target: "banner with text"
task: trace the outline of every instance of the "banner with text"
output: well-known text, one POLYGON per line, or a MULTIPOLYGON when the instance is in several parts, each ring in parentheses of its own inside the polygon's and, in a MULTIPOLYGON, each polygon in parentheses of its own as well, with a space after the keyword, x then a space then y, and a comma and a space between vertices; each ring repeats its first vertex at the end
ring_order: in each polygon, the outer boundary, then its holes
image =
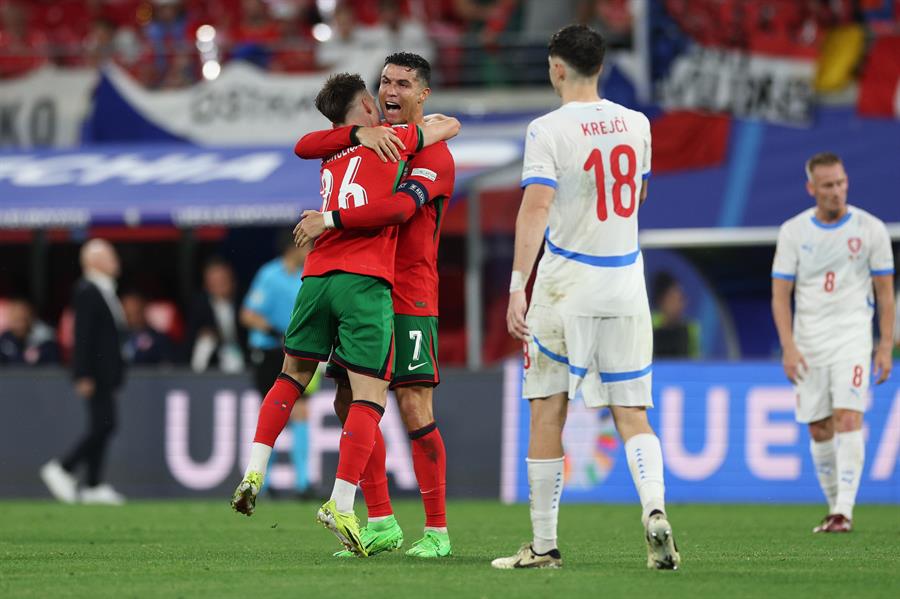
POLYGON ((657 83, 657 100, 667 110, 698 110, 727 113, 740 118, 749 118, 794 125, 809 125, 813 119, 815 62, 811 60, 767 56, 732 50, 727 50, 693 45, 674 60, 666 77, 657 83))
POLYGON ((158 129, 160 135, 204 145, 229 146, 268 145, 292 145, 303 134, 312 130, 330 128, 330 123, 315 109, 314 100, 328 74, 290 75, 268 73, 248 64, 237 61, 225 64, 219 77, 212 81, 203 81, 185 89, 153 91, 145 89, 124 71, 114 66, 104 69, 104 82, 98 89, 92 127, 92 141, 124 141, 146 138, 148 128, 158 129))
POLYGON ((81 126, 90 109, 92 92, 98 77, 96 69, 60 69, 50 66, 45 66, 19 78, 0 81, 0 149, 43 147, 64 147, 77 145, 80 140, 81 126))
MULTIPOLYGON (((795 393, 785 379, 781 366, 773 362, 714 364, 667 362, 654 364, 653 397, 655 407, 648 412, 651 424, 660 437, 665 463, 666 500, 681 502, 824 502, 809 455, 809 437, 805 426, 794 422, 795 393)), ((608 410, 588 410, 579 397, 571 402, 564 437, 566 452, 564 502, 610 502, 637 501, 637 497, 621 443, 608 410)), ((897 465, 900 448, 900 382, 895 378, 873 389, 869 410, 865 416, 866 462, 858 497, 861 503, 900 503, 900 470, 897 465)), ((528 443, 529 409, 527 400, 521 398, 521 364, 508 362, 505 382, 501 498, 507 502, 526 502, 529 494, 525 461, 528 443)))

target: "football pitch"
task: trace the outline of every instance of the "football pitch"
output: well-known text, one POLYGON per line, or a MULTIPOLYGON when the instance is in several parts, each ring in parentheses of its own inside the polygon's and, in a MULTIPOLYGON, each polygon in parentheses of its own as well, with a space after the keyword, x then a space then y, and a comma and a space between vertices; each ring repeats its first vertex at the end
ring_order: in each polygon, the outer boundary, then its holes
MULTIPOLYGON (((48 502, 0 501, 0 594, 6 597, 332 597, 435 599, 441 597, 666 597, 768 597, 897 597, 900 586, 900 508, 888 506, 858 506, 854 533, 843 535, 811 535, 810 530, 822 515, 820 506, 671 505, 669 511, 684 562, 680 571, 648 571, 636 505, 563 505, 560 518, 560 535, 564 566, 562 570, 496 571, 489 566, 491 558, 512 553, 530 534, 527 505, 503 506, 496 502, 454 500, 448 507, 454 556, 440 561, 423 561, 405 557, 403 550, 366 559, 330 557, 338 547, 335 538, 313 521, 317 504, 267 500, 263 497, 251 519, 231 513, 226 500, 133 502, 124 507, 64 506, 48 502)), ((419 501, 396 501, 395 510, 406 535, 405 549, 420 536, 422 515, 419 501)))

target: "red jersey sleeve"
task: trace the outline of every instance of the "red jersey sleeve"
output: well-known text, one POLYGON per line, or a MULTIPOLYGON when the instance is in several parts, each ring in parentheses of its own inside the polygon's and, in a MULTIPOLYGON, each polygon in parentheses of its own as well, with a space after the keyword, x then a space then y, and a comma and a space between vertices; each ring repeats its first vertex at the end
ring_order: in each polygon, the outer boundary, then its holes
POLYGON ((455 181, 455 166, 450 151, 436 147, 435 151, 428 151, 414 157, 409 164, 410 171, 408 175, 398 187, 398 191, 405 191, 416 197, 419 207, 440 198, 449 198, 453 192, 455 181))
POLYGON ((327 130, 314 131, 303 136, 295 145, 294 151, 297 156, 304 159, 326 158, 342 150, 359 144, 355 134, 359 126, 346 126, 327 130))

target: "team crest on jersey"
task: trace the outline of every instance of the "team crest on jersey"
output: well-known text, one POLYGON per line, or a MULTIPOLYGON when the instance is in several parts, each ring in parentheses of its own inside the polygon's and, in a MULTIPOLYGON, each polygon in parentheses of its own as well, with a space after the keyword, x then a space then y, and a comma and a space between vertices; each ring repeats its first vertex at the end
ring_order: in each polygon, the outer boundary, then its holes
POLYGON ((858 237, 852 237, 848 239, 848 246, 851 252, 851 253, 855 255, 859 253, 861 249, 862 243, 861 239, 858 237))

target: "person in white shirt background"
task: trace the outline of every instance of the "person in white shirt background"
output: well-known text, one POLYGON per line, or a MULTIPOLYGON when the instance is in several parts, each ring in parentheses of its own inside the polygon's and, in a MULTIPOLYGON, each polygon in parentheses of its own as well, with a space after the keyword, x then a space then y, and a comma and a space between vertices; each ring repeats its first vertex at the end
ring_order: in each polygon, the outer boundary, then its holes
POLYGON ((783 368, 797 392, 796 421, 808 424, 811 439, 810 450, 820 485, 828 503, 828 514, 812 532, 851 532, 853 509, 864 466, 865 444, 862 428, 869 388, 870 370, 878 385, 891 375, 895 309, 893 281, 894 265, 890 238, 883 222, 863 209, 847 204, 848 177, 840 157, 825 151, 810 158, 806 164, 806 188, 817 204, 785 222, 780 228, 772 271, 772 310, 783 353, 783 368), (872 319, 877 305, 879 340, 873 357, 872 319), (792 314, 791 296, 797 306, 792 314))

